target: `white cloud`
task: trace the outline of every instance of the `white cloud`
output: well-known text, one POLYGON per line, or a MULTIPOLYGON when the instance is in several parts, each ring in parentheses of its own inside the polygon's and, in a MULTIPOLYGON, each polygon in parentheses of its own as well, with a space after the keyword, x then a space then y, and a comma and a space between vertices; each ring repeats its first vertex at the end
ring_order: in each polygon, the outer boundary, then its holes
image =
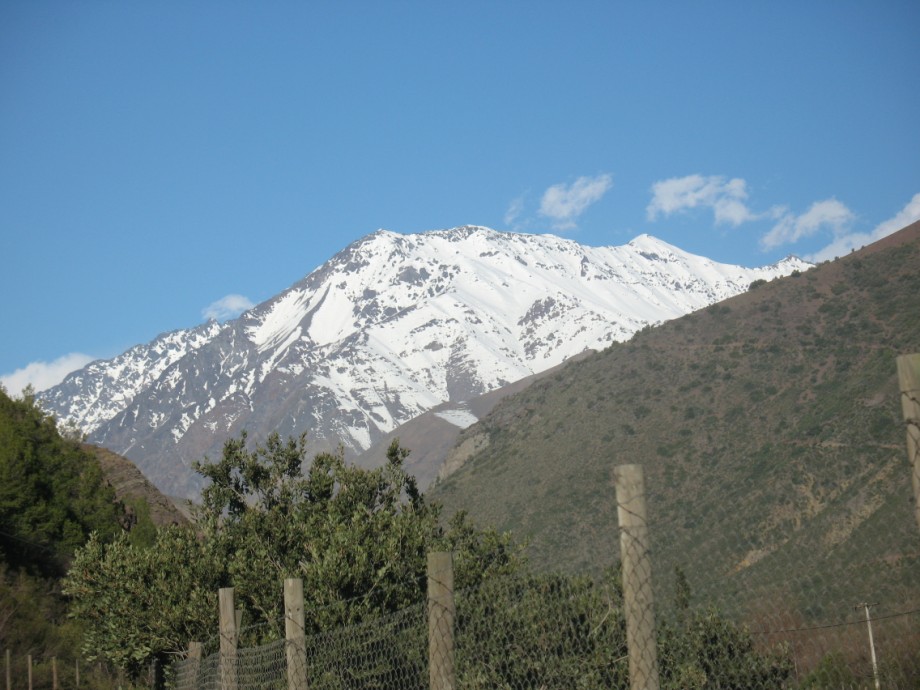
POLYGON ((19 396, 24 388, 31 384, 36 392, 41 392, 62 382, 66 375, 83 367, 97 358, 81 353, 70 353, 50 362, 35 361, 9 374, 0 375, 0 381, 10 395, 19 396))
POLYGON ((832 242, 805 259, 814 262, 818 262, 842 256, 854 250, 881 239, 915 222, 920 220, 920 193, 914 195, 907 205, 893 217, 879 224, 875 229, 868 233, 849 233, 836 236, 832 242))
POLYGON ((514 199, 510 204, 504 216, 504 222, 506 226, 512 227, 520 216, 524 208, 524 196, 522 195, 514 199))
POLYGON ((576 227, 576 219, 592 204, 598 201, 613 186, 612 175, 608 174, 602 174, 595 177, 579 177, 572 185, 559 184, 551 186, 544 192, 540 206, 539 213, 554 220, 553 227, 558 230, 566 230, 576 227))
POLYGON ((807 261, 816 263, 846 255, 855 249, 860 248, 874 241, 869 233, 850 233, 850 234, 835 238, 832 242, 815 253, 802 257, 807 261))
POLYGON ((646 209, 648 219, 654 221, 660 216, 668 216, 677 212, 698 207, 711 208, 714 214, 716 224, 726 223, 736 227, 742 223, 756 219, 760 216, 752 212, 745 203, 748 196, 745 179, 737 178, 727 180, 722 176, 705 176, 694 174, 683 177, 667 179, 654 183, 652 187, 653 198, 646 209))
POLYGON ((878 225, 871 233, 873 240, 877 240, 887 236, 919 220, 920 220, 920 193, 916 193, 905 207, 894 216, 878 225))
POLYGON ((837 237, 844 233, 855 218, 854 214, 842 203, 833 198, 813 203, 805 213, 797 216, 786 209, 777 209, 778 222, 760 241, 762 248, 770 249, 789 243, 794 243, 828 229, 837 237))
POLYGON ((241 313, 255 306, 249 299, 244 296, 237 294, 229 294, 207 306, 202 312, 203 317, 207 319, 213 319, 221 321, 239 316, 241 313))

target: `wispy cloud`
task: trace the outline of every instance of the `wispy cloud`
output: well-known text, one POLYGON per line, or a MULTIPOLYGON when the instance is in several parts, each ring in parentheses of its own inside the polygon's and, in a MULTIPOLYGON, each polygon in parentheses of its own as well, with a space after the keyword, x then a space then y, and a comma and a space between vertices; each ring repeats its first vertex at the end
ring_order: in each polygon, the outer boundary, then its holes
POLYGON ((506 226, 515 227, 518 220, 524 209, 524 194, 511 201, 503 219, 506 226))
POLYGON ((812 236, 820 232, 830 230, 835 237, 845 233, 856 216, 842 203, 833 198, 816 202, 803 214, 796 215, 785 209, 777 209, 776 214, 778 221, 770 231, 762 237, 760 242, 763 249, 768 250, 786 244, 795 243, 804 238, 812 236))
POLYGON ((61 383, 68 374, 81 368, 97 358, 81 353, 70 353, 50 362, 37 361, 29 364, 8 374, 0 375, 0 382, 10 395, 18 396, 26 386, 31 385, 37 393, 61 383))
POLYGON ((822 249, 804 258, 815 262, 843 255, 851 250, 868 244, 896 231, 920 218, 920 193, 916 195, 900 212, 868 233, 851 232, 857 215, 835 197, 812 203, 804 213, 796 214, 786 206, 775 206, 764 211, 755 211, 749 206, 747 185, 744 179, 694 174, 662 180, 651 185, 652 198, 645 211, 650 221, 695 208, 712 209, 715 225, 726 224, 736 227, 746 222, 769 219, 773 221, 772 227, 759 240, 760 247, 765 251, 797 243, 805 239, 828 234, 834 239, 822 249))
POLYGON ((542 196, 539 213, 544 216, 552 219, 554 228, 558 230, 569 230, 575 228, 577 218, 591 205, 601 199, 604 194, 613 186, 612 174, 602 174, 594 177, 580 177, 570 185, 559 184, 549 187, 542 196))
POLYGON ((757 219, 761 216, 751 211, 746 202, 748 195, 745 179, 737 178, 727 179, 722 176, 705 176, 695 174, 682 177, 671 178, 654 183, 652 187, 652 199, 646 209, 648 219, 652 221, 683 211, 699 207, 708 208, 713 211, 716 224, 729 224, 735 227, 745 222, 757 219))
POLYGON ((212 303, 202 310, 203 317, 207 319, 214 319, 218 321, 222 321, 239 316, 243 312, 255 306, 249 299, 244 296, 237 294, 230 294, 212 303))
POLYGON ((881 223, 868 233, 843 233, 835 236, 832 242, 820 250, 805 258, 810 261, 817 262, 843 256, 851 251, 881 239, 920 219, 920 193, 916 193, 904 208, 891 218, 881 223))

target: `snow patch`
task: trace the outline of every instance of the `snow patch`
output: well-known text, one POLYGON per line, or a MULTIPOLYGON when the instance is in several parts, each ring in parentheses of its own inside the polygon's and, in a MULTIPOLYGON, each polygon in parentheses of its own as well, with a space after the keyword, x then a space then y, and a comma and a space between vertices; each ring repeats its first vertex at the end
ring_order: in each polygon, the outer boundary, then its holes
POLYGON ((459 408, 446 410, 433 413, 435 416, 448 422, 462 429, 466 428, 477 422, 478 418, 467 409, 459 408))
POLYGON ((283 341, 289 341, 292 333, 299 325, 308 312, 312 295, 303 290, 291 290, 276 300, 269 309, 268 313, 263 316, 260 323, 247 329, 247 335, 260 352, 264 351, 283 341))

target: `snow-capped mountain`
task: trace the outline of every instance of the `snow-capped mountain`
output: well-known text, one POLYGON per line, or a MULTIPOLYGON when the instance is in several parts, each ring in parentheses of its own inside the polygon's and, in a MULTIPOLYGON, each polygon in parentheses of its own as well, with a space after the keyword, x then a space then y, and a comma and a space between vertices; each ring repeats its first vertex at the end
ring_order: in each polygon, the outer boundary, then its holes
POLYGON ((396 426, 446 401, 461 401, 553 366, 582 351, 626 339, 643 326, 676 317, 744 291, 756 279, 770 279, 810 266, 794 257, 760 270, 720 264, 644 235, 621 247, 588 247, 550 235, 511 234, 470 226, 409 236, 381 230, 354 243, 292 287, 233 320, 169 333, 107 361, 94 361, 39 397, 44 407, 62 420, 73 419, 93 441, 131 458, 161 489, 176 495, 195 495, 200 486, 190 464, 206 455, 216 458, 225 439, 245 428, 257 440, 276 430, 284 435, 306 431, 318 449, 341 445, 356 454, 396 426))

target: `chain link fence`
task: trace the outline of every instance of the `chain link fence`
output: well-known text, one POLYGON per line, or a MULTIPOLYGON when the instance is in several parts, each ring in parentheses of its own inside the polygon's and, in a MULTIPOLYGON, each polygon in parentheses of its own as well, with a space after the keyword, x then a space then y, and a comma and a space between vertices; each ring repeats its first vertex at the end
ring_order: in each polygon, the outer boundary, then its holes
POLYGON ((489 688, 528 689, 615 688, 724 689, 920 687, 918 647, 920 610, 871 617, 878 660, 874 673, 871 665, 865 611, 851 611, 843 622, 809 626, 783 616, 781 611, 753 618, 725 614, 714 604, 665 605, 656 620, 652 608, 638 614, 652 634, 652 649, 639 646, 630 657, 631 630, 621 568, 598 578, 527 573, 492 579, 473 589, 451 592, 446 602, 420 602, 397 613, 293 640, 278 640, 241 649, 223 657, 217 649, 200 659, 186 659, 172 665, 169 684, 178 690, 197 688, 252 690, 317 688, 322 690, 462 688, 478 690, 489 688), (639 675, 642 683, 629 685, 639 675))
MULTIPOLYGON (((895 520, 883 510, 858 528, 864 532, 836 550, 825 543, 844 525, 830 524, 810 538, 775 539, 768 552, 754 539, 739 538, 727 513, 724 525, 707 525, 707 538, 662 530, 651 524, 654 565, 655 612, 664 636, 671 627, 695 628, 698 632, 691 644, 721 636, 736 653, 740 649, 774 656, 779 664, 754 682, 743 683, 726 677, 735 666, 727 660, 697 664, 690 677, 672 687, 831 688, 920 688, 920 539, 911 517, 908 492, 895 520), (698 543, 688 551, 688 539, 698 539, 698 543), (680 557, 693 552, 692 560, 680 557)), ((660 663, 664 666, 673 646, 661 644, 660 663)), ((734 497, 730 491, 724 499, 730 505, 734 497)), ((714 652, 697 652, 699 660, 714 652)))
MULTIPOLYGON (((601 577, 525 573, 489 579, 476 588, 451 592, 450 583, 430 577, 428 599, 395 613, 315 634, 248 646, 222 656, 214 642, 202 659, 188 658, 171 665, 170 685, 178 690, 197 688, 236 690, 301 690, 315 688, 324 690, 460 688, 482 690, 488 688, 527 689, 662 688, 684 690, 708 688, 766 690, 784 688, 872 688, 903 689, 920 687, 920 608, 910 595, 881 603, 844 598, 854 604, 833 609, 830 603, 806 617, 794 606, 796 573, 790 570, 788 592, 764 599, 762 591, 714 584, 697 592, 691 585, 701 573, 679 567, 664 576, 654 576, 629 561, 645 558, 651 563, 656 552, 621 528, 624 562, 601 577)), ((263 637, 259 630, 241 630, 242 640, 263 637)), ((650 529, 650 544, 655 545, 655 528, 650 529)))
POLYGON ((230 688, 260 690, 294 687, 321 688, 325 690, 352 688, 423 688, 427 682, 427 649, 425 604, 420 604, 381 618, 293 640, 281 639, 239 650, 229 659, 216 650, 200 659, 187 658, 172 665, 168 680, 171 686, 182 690, 230 688))
MULTIPOLYGON (((896 501, 873 503, 883 492, 856 488, 837 497, 857 519, 849 522, 836 513, 824 524, 819 514, 808 526, 782 523, 783 502, 765 495, 766 520, 753 527, 739 522, 731 507, 760 489, 755 482, 719 489, 722 509, 700 517, 689 513, 683 529, 674 529, 674 519, 656 520, 667 508, 652 489, 648 500, 642 467, 622 464, 614 472, 620 541, 617 565, 600 576, 522 572, 488 578, 475 588, 455 590, 450 554, 429 554, 427 589, 420 585, 418 602, 396 613, 366 617, 362 622, 307 635, 302 602, 291 601, 285 622, 235 633, 222 654, 213 641, 203 654, 200 647, 170 667, 167 680, 174 689, 269 690, 509 689, 524 690, 627 688, 631 690, 920 689, 920 510, 902 459, 873 470, 873 481, 891 483, 896 501), (237 649, 237 642, 279 637, 284 629, 287 637, 237 649)), ((915 384, 903 388, 914 490, 920 491, 920 407, 915 384)))

